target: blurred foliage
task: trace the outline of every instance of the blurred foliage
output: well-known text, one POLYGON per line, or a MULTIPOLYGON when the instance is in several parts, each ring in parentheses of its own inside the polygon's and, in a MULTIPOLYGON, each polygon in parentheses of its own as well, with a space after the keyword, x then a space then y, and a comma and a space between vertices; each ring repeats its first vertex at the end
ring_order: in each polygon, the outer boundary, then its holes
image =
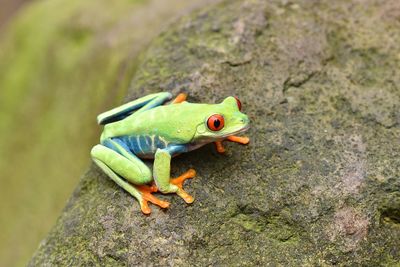
POLYGON ((31 255, 40 240, 52 226, 83 171, 89 164, 89 151, 91 146, 98 142, 98 136, 101 129, 97 126, 95 118, 97 114, 121 102, 136 66, 138 56, 150 39, 157 34, 171 17, 199 4, 200 0, 179 0, 165 1, 125 0, 112 2, 104 0, 80 1, 76 0, 47 0, 35 2, 22 9, 18 16, 9 24, 0 41, 0 224, 2 228, 0 232, 0 266, 24 265, 31 255))

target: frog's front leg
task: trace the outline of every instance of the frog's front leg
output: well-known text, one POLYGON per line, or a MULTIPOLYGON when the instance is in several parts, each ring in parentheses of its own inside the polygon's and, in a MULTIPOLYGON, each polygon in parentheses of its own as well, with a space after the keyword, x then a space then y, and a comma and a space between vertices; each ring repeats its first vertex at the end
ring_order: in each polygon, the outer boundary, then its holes
POLYGON ((168 202, 160 200, 153 196, 151 193, 156 191, 155 187, 151 187, 144 185, 152 181, 152 175, 150 169, 138 158, 127 150, 124 145, 112 140, 108 139, 103 142, 103 145, 97 145, 92 149, 91 154, 94 161, 109 177, 125 190, 137 199, 139 202, 143 213, 148 214, 151 212, 147 202, 151 202, 163 208, 167 208, 170 204, 168 202))
MULTIPOLYGON (((249 143, 250 139, 247 137, 232 136, 228 136, 225 140, 232 142, 239 143, 245 145, 249 143)), ((225 152, 225 149, 223 145, 222 141, 217 141, 215 142, 214 142, 217 152, 222 154, 223 153, 225 152)))
POLYGON ((192 203, 195 199, 183 190, 183 183, 186 179, 195 177, 196 172, 192 169, 188 170, 187 172, 178 177, 174 179, 170 179, 170 170, 171 154, 182 151, 186 148, 183 146, 174 146, 174 147, 163 149, 159 149, 156 151, 154 163, 153 174, 154 180, 157 186, 158 190, 164 193, 175 193, 184 199, 185 203, 192 203))

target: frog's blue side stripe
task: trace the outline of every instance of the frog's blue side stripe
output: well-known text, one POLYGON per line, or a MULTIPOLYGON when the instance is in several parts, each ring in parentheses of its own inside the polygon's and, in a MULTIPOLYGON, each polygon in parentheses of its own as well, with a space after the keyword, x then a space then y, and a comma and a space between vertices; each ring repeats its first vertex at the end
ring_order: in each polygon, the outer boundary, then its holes
POLYGON ((110 139, 107 139, 103 141, 102 144, 107 147, 117 152, 118 152, 118 150, 116 146, 114 145, 110 139))
POLYGON ((142 154, 144 151, 139 147, 138 140, 139 140, 138 136, 130 136, 125 139, 127 139, 127 143, 129 147, 133 152, 133 153, 138 154, 142 154))
POLYGON ((185 145, 171 145, 172 146, 168 146, 166 149, 170 154, 170 155, 174 156, 174 155, 182 153, 187 152, 187 146, 185 145))
POLYGON ((152 144, 151 139, 149 136, 144 136, 147 149, 148 148, 150 148, 152 144))
POLYGON ((166 143, 158 136, 155 136, 154 141, 157 148, 161 148, 162 149, 166 147, 166 143))
POLYGON ((139 140, 140 146, 142 150, 143 152, 143 150, 147 150, 148 148, 148 146, 146 142, 146 137, 144 136, 139 136, 139 140))
MULTIPOLYGON (((173 155, 179 153, 187 152, 186 146, 178 145, 172 145, 164 140, 160 137, 155 135, 156 136, 147 136, 140 135, 136 136, 122 136, 111 139, 112 141, 116 142, 129 152, 138 155, 143 155, 154 154, 157 149, 166 149, 173 155)), ((112 149, 118 153, 118 148, 116 148, 114 144, 110 141, 110 139, 106 139, 102 144, 112 149)))
POLYGON ((114 139, 107 139, 102 142, 103 145, 113 150, 122 155, 120 149, 112 142, 115 142, 119 144, 125 150, 130 154, 134 156, 135 156, 126 144, 122 141, 117 138, 112 138, 114 139))
POLYGON ((143 136, 137 135, 139 136, 123 136, 115 138, 112 139, 122 145, 123 144, 127 149, 133 153, 138 155, 149 154, 154 153, 157 149, 158 148, 165 148, 166 144, 160 140, 160 138, 156 136, 152 137, 148 136, 143 136))

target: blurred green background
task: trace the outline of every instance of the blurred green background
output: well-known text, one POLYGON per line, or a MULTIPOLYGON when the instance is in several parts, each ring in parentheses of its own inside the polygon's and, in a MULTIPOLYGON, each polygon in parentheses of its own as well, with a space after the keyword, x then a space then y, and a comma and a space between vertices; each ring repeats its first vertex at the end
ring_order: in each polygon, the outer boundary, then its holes
POLYGON ((51 228, 80 177, 90 163, 89 155, 90 147, 97 143, 101 128, 97 126, 95 118, 98 113, 118 104, 122 101, 142 52, 153 37, 161 31, 173 18, 210 1, 194 0, 122 0, 118 1, 96 0, 44 0, 40 1, 2 0, 0 4, 0 197, 0 266, 24 266, 41 240, 51 228))

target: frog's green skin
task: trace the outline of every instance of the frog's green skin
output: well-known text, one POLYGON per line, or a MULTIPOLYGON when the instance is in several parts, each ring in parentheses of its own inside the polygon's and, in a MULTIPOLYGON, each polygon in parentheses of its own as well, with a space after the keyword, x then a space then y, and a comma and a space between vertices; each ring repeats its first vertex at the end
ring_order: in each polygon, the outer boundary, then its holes
POLYGON ((108 176, 138 200, 144 213, 151 213, 147 205, 147 200, 164 207, 168 206, 167 202, 160 201, 148 194, 157 190, 163 193, 176 193, 189 203, 194 200, 180 186, 170 181, 170 165, 171 157, 197 148, 211 142, 221 141, 230 136, 246 130, 249 124, 248 116, 240 112, 235 97, 227 97, 221 104, 201 104, 184 102, 177 104, 162 105, 172 97, 170 93, 163 92, 145 96, 104 113, 98 115, 98 123, 105 125, 99 145, 93 147, 91 154, 94 161, 108 176), (218 131, 212 131, 207 126, 207 119, 213 114, 221 114, 224 118, 224 127, 218 131), (139 158, 154 158, 153 174, 139 158), (151 182, 154 181, 157 188, 142 186, 151 182))

